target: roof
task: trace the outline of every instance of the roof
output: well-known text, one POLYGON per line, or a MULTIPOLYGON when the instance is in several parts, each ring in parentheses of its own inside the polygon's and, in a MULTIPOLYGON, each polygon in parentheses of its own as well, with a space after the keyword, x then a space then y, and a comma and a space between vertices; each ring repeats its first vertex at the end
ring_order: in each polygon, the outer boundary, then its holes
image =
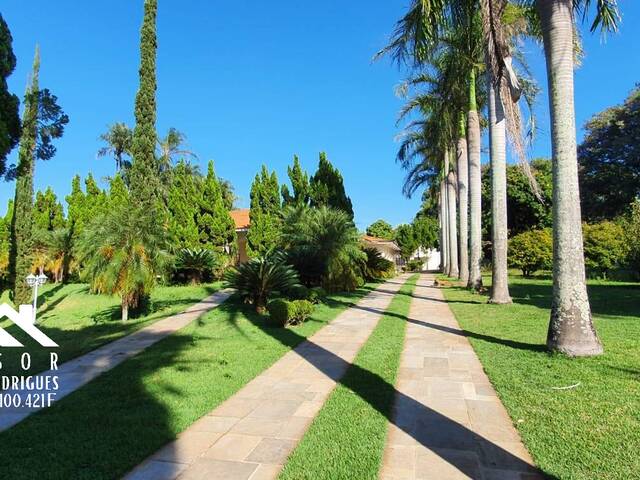
POLYGON ((395 241, 381 238, 368 235, 364 234, 362 237, 363 242, 375 245, 378 245, 390 247, 396 250, 401 250, 398 246, 395 241))
POLYGON ((235 210, 231 210, 229 213, 235 224, 236 230, 246 230, 250 224, 249 209, 239 209, 235 210))

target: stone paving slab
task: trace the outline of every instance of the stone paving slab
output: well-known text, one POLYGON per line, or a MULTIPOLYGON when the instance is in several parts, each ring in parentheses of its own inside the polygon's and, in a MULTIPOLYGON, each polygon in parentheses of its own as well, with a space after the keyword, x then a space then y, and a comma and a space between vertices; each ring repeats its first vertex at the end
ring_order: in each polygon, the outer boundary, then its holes
POLYGON ((218 407, 192 425, 175 440, 150 457, 123 478, 129 480, 205 480, 221 479, 230 480, 269 480, 277 477, 283 465, 342 376, 368 338, 393 297, 408 276, 387 282, 358 302, 355 307, 347 309, 321 330, 289 352, 218 407))
MULTIPOLYGON (((58 376, 59 389, 55 393, 55 402, 61 399, 117 365, 141 352, 150 346, 189 324, 207 312, 223 303, 232 293, 231 288, 218 291, 182 312, 157 321, 133 333, 102 346, 86 354, 59 365, 58 369, 45 371, 33 376, 34 382, 40 377, 58 376)), ((0 407, 0 431, 6 430, 42 408, 21 406, 17 408, 9 407, 0 407)), ((20 399, 20 405, 24 405, 26 397, 48 392, 35 390, 27 391, 15 391, 10 389, 0 392, 4 395, 18 395, 20 399)))
POLYGON ((380 480, 474 479, 493 480, 531 480, 544 478, 535 467, 507 413, 497 396, 476 355, 445 300, 441 291, 433 286, 434 275, 423 273, 414 291, 396 388, 392 420, 389 425, 380 480))

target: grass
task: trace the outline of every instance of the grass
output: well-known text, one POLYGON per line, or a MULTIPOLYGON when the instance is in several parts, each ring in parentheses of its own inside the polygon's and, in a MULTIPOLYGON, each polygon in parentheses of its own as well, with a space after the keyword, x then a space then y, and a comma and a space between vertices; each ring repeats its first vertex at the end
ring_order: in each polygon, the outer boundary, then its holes
MULTIPOLYGON (((1 375, 25 375, 20 365, 20 356, 27 351, 31 356, 32 365, 28 373, 33 374, 49 368, 49 352, 53 351, 58 353, 60 363, 89 352, 100 346, 129 334, 155 321, 183 310, 213 293, 220 288, 220 283, 213 284, 174 286, 160 286, 152 291, 149 313, 136 318, 132 318, 125 322, 120 321, 120 297, 90 294, 87 284, 46 284, 39 296, 38 327, 58 344, 59 348, 48 349, 42 347, 6 318, 0 322, 0 327, 4 328, 25 345, 24 349, 3 349, 1 375)), ((2 297, 0 303, 8 300, 2 297)))
POLYGON ((589 294, 596 327, 605 348, 605 354, 599 357, 574 359, 546 352, 545 344, 551 300, 551 281, 547 279, 525 279, 515 276, 510 278, 510 290, 514 304, 501 306, 486 304, 487 296, 474 294, 462 288, 446 288, 444 293, 461 326, 465 330, 484 367, 538 466, 551 477, 566 479, 616 479, 639 478, 640 466, 640 329, 640 285, 636 283, 589 281, 589 294), (554 389, 580 383, 577 387, 563 390, 554 389))
POLYGON ((336 388, 332 393, 298 446, 289 458, 279 478, 300 480, 305 479, 376 479, 380 468, 388 424, 395 393, 394 387, 403 346, 406 320, 418 275, 414 275, 406 282, 392 301, 373 332, 336 388))
POLYGON ((159 342, 46 409, 28 418, 11 429, 0 433, 0 478, 97 480, 118 478, 175 437, 192 423, 227 399, 253 378, 271 365, 287 351, 315 332, 376 286, 369 285, 350 294, 331 295, 326 304, 317 307, 311 319, 302 325, 287 329, 266 327, 263 317, 256 314, 252 307, 232 298, 197 321, 159 342))

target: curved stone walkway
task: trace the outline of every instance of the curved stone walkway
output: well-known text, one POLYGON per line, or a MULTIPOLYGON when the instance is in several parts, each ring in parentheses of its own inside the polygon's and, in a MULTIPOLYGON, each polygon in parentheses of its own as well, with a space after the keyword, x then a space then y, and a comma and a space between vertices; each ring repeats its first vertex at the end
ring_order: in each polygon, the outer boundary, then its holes
MULTIPOLYGON (((135 332, 96 349, 86 354, 59 365, 59 369, 46 371, 33 376, 35 383, 38 377, 45 377, 58 376, 59 389, 55 393, 55 401, 61 399, 117 365, 141 352, 150 346, 192 322, 207 312, 223 303, 232 293, 232 289, 224 289, 213 294, 188 308, 182 312, 157 321, 135 332)), ((0 431, 8 429, 43 407, 27 407, 13 408, 4 406, 0 411, 0 431)), ((20 403, 24 405, 26 397, 41 394, 45 395, 50 392, 34 390, 29 391, 23 390, 19 391, 8 390, 2 391, 3 395, 19 395, 22 399, 20 403)))
POLYGON ((434 275, 423 274, 414 291, 396 389, 396 396, 392 419, 389 426, 381 476, 382 480, 462 479, 505 480, 530 480, 543 478, 536 469, 509 417, 487 377, 480 362, 445 300, 440 289, 433 287, 434 275))
POLYGON ((345 310, 329 324, 284 356, 228 400, 192 425, 175 440, 153 455, 126 476, 126 480, 217 480, 263 480, 276 478, 285 462, 332 391, 372 332, 391 300, 408 276, 404 275, 398 279, 387 282, 358 302, 357 307, 345 310))

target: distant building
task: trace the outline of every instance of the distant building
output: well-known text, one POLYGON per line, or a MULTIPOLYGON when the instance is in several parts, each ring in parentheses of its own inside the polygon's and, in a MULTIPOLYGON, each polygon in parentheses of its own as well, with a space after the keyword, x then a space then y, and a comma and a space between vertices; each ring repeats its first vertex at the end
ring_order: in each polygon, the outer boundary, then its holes
POLYGON ((421 245, 411 256, 410 260, 421 260, 423 264, 422 270, 433 271, 440 269, 440 264, 441 258, 440 251, 433 249, 424 249, 421 245))
POLYGON ((235 228, 237 239, 237 263, 245 263, 249 258, 247 252, 247 232, 250 224, 249 209, 236 209, 229 212, 235 224, 235 228))
POLYGON ((392 262, 397 266, 402 266, 403 263, 400 254, 400 248, 394 241, 366 235, 362 235, 362 241, 365 247, 374 248, 382 255, 382 257, 392 262))

